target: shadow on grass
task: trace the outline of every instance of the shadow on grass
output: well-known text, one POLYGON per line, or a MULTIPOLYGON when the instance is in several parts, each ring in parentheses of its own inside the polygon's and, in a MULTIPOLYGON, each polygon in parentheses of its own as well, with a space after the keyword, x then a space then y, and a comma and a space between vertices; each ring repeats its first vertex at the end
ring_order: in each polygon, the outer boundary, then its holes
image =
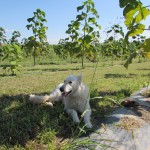
POLYGON ((141 76, 148 77, 150 78, 150 73, 146 74, 144 74, 141 76))
MULTIPOLYGON (((69 138, 78 134, 80 126, 77 130, 77 125, 73 124, 71 117, 67 117, 69 116, 64 112, 64 107, 62 103, 55 103, 53 108, 49 107, 51 106, 39 105, 33 104, 28 101, 29 97, 30 96, 21 94, 19 95, 12 96, 6 95, 0 96, 0 146, 4 145, 8 147, 9 148, 13 147, 17 145, 21 145, 22 147, 26 147, 26 145, 29 141, 36 140, 40 143, 43 138, 46 137, 44 141, 45 144, 48 144, 45 142, 53 141, 55 136, 56 137, 62 139, 64 139, 69 138)), ((99 100, 96 100, 91 102, 92 107, 94 107, 93 112, 92 119, 93 117, 93 123, 100 117, 99 114, 104 114, 110 110, 110 107, 106 105, 104 106, 98 106, 99 100)), ((83 122, 79 125, 83 126, 83 122)), ((101 116, 104 117, 103 115, 101 116)))
MULTIPOLYGON (((64 64, 65 66, 66 62, 58 61, 60 62, 55 62, 51 61, 53 62, 40 62, 39 65, 57 65, 64 64)), ((72 61, 72 63, 70 62, 67 63, 73 64, 77 64, 79 62, 77 61, 72 61)))
POLYGON ((18 76, 16 74, 12 74, 7 72, 6 73, 2 73, 1 72, 0 77, 13 77, 18 76))
MULTIPOLYGON (((29 141, 37 141, 37 143, 41 143, 48 144, 50 141, 53 142, 55 137, 64 140, 64 139, 74 137, 79 135, 80 129, 84 126, 83 122, 78 126, 74 124, 72 120, 64 111, 64 107, 61 102, 55 103, 53 108, 49 106, 33 104, 29 102, 29 96, 21 94, 13 96, 6 95, 0 96, 0 146, 4 145, 9 148, 13 147, 17 145, 22 145, 20 146, 25 147, 29 141)), ((105 118, 107 116, 113 111, 116 106, 112 101, 109 101, 105 98, 101 99, 94 99, 90 101, 92 110, 92 123, 95 127, 91 130, 87 130, 87 134, 83 133, 79 136, 86 136, 92 133, 96 130, 100 128, 101 124, 105 118)), ((97 94, 104 97, 109 95, 116 95, 120 92, 115 92, 109 93, 94 91, 91 96, 92 97, 97 96, 93 94, 97 94)), ((121 90, 120 93, 126 92, 125 90, 121 90)), ((40 93, 40 95, 44 95, 48 93, 40 93)))
POLYGON ((0 77, 12 77, 12 75, 2 74, 0 74, 0 77))
POLYGON ((150 68, 141 68, 139 69, 139 68, 137 70, 141 70, 145 71, 143 70, 147 71, 145 70, 149 71, 150 69, 150 68))
POLYGON ((54 138, 56 133, 64 136, 65 138, 71 131, 68 127, 68 123, 72 121, 66 118, 69 118, 65 116, 62 104, 55 104, 55 107, 51 108, 50 106, 41 105, 37 105, 30 103, 28 99, 28 95, 16 95, 14 96, 4 95, 0 97, 0 146, 5 145, 9 147, 13 147, 16 145, 20 145, 24 147, 28 141, 35 139, 40 141, 42 137, 42 132, 47 131, 47 133, 51 133, 51 136, 48 136, 48 141, 53 141, 53 137, 54 138))
POLYGON ((136 74, 105 74, 105 78, 132 78, 136 76, 136 74))
POLYGON ((58 62, 43 62, 39 63, 39 65, 60 65, 60 63, 58 62))
POLYGON ((55 72, 62 71, 75 70, 81 70, 78 68, 68 68, 70 69, 64 68, 65 69, 61 68, 57 68, 43 69, 39 69, 35 68, 37 69, 29 69, 26 71, 44 71, 55 72))
POLYGON ((117 91, 97 91, 97 89, 96 89, 92 91, 91 92, 91 98, 100 96, 101 98, 99 99, 95 98, 97 99, 92 99, 91 101, 91 105, 93 109, 93 117, 92 117, 94 120, 95 127, 94 129, 96 130, 100 128, 103 122, 104 124, 106 120, 106 117, 110 115, 112 112, 113 111, 117 108, 121 107, 121 105, 120 105, 123 99, 127 97, 131 97, 129 96, 131 95, 133 91, 129 88, 125 89, 121 89, 117 91))
POLYGON ((132 90, 129 88, 127 89, 121 89, 118 91, 101 91, 100 90, 99 95, 104 96, 116 96, 123 95, 124 97, 128 97, 132 94, 132 90))
POLYGON ((11 65, 5 64, 1 64, 0 67, 3 67, 1 68, 6 67, 11 67, 11 65))

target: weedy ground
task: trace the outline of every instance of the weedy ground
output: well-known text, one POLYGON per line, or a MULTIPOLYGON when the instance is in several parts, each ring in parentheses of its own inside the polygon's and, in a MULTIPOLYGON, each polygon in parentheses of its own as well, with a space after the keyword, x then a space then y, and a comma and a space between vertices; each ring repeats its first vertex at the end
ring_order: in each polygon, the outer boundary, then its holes
MULTIPOLYGON (((121 61, 115 61, 113 66, 111 66, 109 61, 100 61, 98 64, 95 72, 95 68, 96 64, 87 62, 85 64, 85 69, 81 69, 81 64, 77 62, 71 64, 65 61, 57 62, 40 63, 40 65, 32 66, 32 63, 24 60, 22 72, 16 76, 10 76, 1 68, 5 65, 0 63, 0 149, 3 150, 7 149, 16 150, 30 149, 37 150, 53 150, 75 148, 77 144, 74 140, 83 135, 95 131, 84 129, 82 121, 79 125, 74 125, 72 121, 64 111, 62 103, 55 103, 53 108, 48 106, 31 104, 28 99, 30 94, 49 94, 52 89, 66 78, 70 74, 79 75, 81 72, 83 76, 83 82, 87 84, 90 88, 91 93, 91 98, 101 96, 104 98, 91 99, 90 103, 93 111, 92 116, 92 122, 95 126, 97 121, 102 119, 110 113, 125 97, 129 97, 132 93, 144 86, 148 86, 150 79, 150 61, 144 61, 138 64, 136 59, 129 67, 128 70, 124 68, 121 61), (93 77, 94 71, 96 76, 93 77)), ((81 143, 89 142, 88 140, 81 143)))

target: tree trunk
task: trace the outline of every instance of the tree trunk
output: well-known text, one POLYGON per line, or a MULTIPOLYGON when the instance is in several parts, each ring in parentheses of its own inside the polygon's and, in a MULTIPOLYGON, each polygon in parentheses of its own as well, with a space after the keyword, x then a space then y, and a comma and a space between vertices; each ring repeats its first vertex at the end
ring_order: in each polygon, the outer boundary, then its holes
POLYGON ((70 56, 70 62, 72 65, 72 53, 70 56))
POLYGON ((113 52, 112 54, 111 66, 112 65, 113 67, 114 56, 113 52))
POLYGON ((33 52, 34 62, 34 67, 36 64, 36 55, 35 51, 36 53, 36 48, 34 48, 34 54, 33 52))
POLYGON ((84 69, 84 48, 83 46, 82 53, 82 69, 84 69))

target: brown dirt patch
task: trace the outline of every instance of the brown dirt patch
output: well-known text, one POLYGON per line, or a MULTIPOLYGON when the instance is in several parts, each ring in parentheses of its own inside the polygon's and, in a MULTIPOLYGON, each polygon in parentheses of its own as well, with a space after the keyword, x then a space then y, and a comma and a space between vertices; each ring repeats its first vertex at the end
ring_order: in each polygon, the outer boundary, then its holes
POLYGON ((141 94, 145 97, 150 97, 150 90, 147 90, 143 93, 141 94))
POLYGON ((125 115, 127 116, 122 117, 118 125, 120 127, 127 130, 131 130, 136 128, 140 128, 144 123, 150 123, 150 108, 148 107, 143 106, 139 106, 135 105, 137 106, 131 107, 129 108, 138 116, 129 115, 125 115))
POLYGON ((150 121, 150 108, 148 107, 140 106, 138 106, 131 109, 137 114, 137 115, 140 119, 144 120, 144 121, 149 123, 150 121))
POLYGON ((144 121, 141 119, 135 116, 129 115, 127 116, 122 117, 118 125, 118 127, 122 128, 128 131, 131 130, 136 129, 134 128, 139 128, 143 125, 145 121, 144 121))

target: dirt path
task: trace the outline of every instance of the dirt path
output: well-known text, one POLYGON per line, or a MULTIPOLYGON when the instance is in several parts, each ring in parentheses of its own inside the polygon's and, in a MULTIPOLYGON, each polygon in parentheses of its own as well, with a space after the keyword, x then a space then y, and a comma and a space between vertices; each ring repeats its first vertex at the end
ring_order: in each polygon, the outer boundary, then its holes
MULTIPOLYGON (((98 125, 96 127, 96 131, 89 135, 90 140, 96 143, 92 144, 89 146, 96 150, 108 150, 112 149, 123 150, 150 150, 150 98, 146 98, 142 96, 143 94, 146 90, 150 90, 150 86, 149 88, 144 88, 142 89, 138 92, 132 95, 128 98, 121 104, 125 107, 119 108, 118 108, 108 117, 102 122, 98 125)), ((80 148, 83 150, 87 150, 91 148, 89 148, 80 148)))

